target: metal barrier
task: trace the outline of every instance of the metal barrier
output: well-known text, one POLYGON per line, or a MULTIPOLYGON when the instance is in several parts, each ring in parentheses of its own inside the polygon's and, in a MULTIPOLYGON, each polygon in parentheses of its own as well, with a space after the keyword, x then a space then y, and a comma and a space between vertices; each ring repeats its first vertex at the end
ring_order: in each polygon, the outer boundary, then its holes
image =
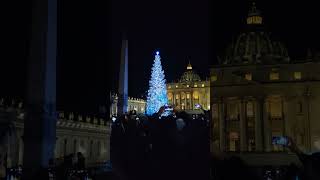
MULTIPOLYGON (((67 171, 68 173, 68 180, 78 179, 83 180, 91 180, 91 179, 87 170, 81 170, 71 169, 67 171)), ((22 168, 20 167, 16 168, 11 168, 7 169, 6 178, 6 180, 20 180, 22 176, 22 168)), ((51 180, 57 180, 56 177, 56 173, 54 169, 53 168, 49 168, 47 169, 48 175, 48 179, 51 180)))
POLYGON ((16 167, 18 168, 8 168, 6 172, 6 180, 20 180, 22 175, 22 168, 20 167, 16 167))

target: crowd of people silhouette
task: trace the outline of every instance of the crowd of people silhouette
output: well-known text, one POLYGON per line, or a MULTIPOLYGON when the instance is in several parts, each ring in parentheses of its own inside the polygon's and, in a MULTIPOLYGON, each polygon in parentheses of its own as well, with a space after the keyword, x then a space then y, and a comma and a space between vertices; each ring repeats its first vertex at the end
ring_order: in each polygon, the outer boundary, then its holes
POLYGON ((220 180, 232 180, 240 178, 261 180, 259 179, 304 180, 308 180, 319 179, 317 168, 319 169, 319 153, 308 155, 299 150, 292 139, 289 139, 288 149, 297 154, 302 163, 302 167, 292 164, 287 167, 265 167, 263 176, 254 172, 241 158, 234 156, 229 156, 222 152, 210 154, 210 112, 204 110, 200 105, 199 109, 204 113, 197 115, 191 115, 184 111, 178 111, 175 109, 169 112, 167 111, 172 107, 162 106, 158 112, 149 117, 132 111, 119 117, 114 117, 112 126, 111 145, 111 160, 115 179, 133 180, 140 179, 180 179, 187 180, 196 179, 207 180, 211 179, 220 180))

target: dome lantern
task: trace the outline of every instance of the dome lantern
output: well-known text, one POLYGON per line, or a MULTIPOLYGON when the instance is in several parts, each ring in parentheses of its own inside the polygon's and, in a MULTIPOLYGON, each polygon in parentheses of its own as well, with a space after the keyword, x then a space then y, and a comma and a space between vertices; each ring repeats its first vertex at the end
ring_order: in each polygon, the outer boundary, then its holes
POLYGON ((252 6, 248 14, 247 20, 247 24, 249 25, 253 24, 257 25, 261 25, 262 23, 262 21, 263 19, 259 10, 257 10, 255 3, 254 1, 252 4, 252 6))
POLYGON ((199 75, 192 70, 192 66, 190 62, 190 60, 187 67, 187 71, 184 72, 180 79, 180 82, 188 83, 189 82, 194 82, 201 81, 201 79, 199 75))

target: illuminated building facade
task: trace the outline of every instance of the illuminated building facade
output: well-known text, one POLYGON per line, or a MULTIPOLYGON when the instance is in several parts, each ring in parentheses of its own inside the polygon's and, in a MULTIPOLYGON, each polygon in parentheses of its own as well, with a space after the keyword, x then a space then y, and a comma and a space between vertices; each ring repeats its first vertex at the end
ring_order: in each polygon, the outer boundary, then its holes
POLYGON ((201 80, 200 76, 193 70, 192 66, 189 61, 189 63, 186 70, 181 77, 177 82, 167 83, 167 91, 169 103, 175 106, 179 109, 181 110, 190 111, 195 110, 195 104, 201 104, 205 110, 210 109, 210 81, 206 80, 201 80))
POLYGON ((210 76, 211 90, 210 94, 213 125, 212 146, 218 147, 221 151, 237 153, 252 164, 283 164, 298 160, 294 155, 279 153, 287 150, 281 147, 272 145, 272 136, 289 136, 293 138, 301 149, 307 152, 319 151, 320 135, 320 111, 317 110, 320 106, 320 73, 319 75, 320 62, 313 58, 307 58, 302 61, 290 60, 286 48, 279 42, 273 41, 269 33, 265 31, 261 14, 253 4, 247 18, 247 27, 235 40, 227 49, 226 54, 222 61, 210 69, 210 76))
MULTIPOLYGON (((109 150, 110 124, 104 119, 92 116, 83 116, 79 114, 59 112, 56 124, 56 133, 55 158, 62 161, 64 156, 73 153, 82 152, 88 166, 105 162, 110 159, 109 150)), ((23 107, 22 102, 16 103, 13 101, 9 103, 4 103, 4 99, 0 99, 0 127, 1 131, 0 136, 0 154, 3 155, 7 154, 7 159, 6 161, 8 168, 23 164, 23 154, 24 146, 23 139, 25 115, 25 110, 23 107)))
MULTIPOLYGON (((137 113, 141 113, 143 114, 145 113, 146 105, 146 101, 143 99, 129 97, 128 100, 127 112, 130 112, 132 110, 136 110, 137 113)), ((116 115, 117 113, 117 107, 118 109, 117 103, 118 99, 117 94, 113 94, 111 98, 112 99, 111 112, 110 114, 112 115, 116 115)))

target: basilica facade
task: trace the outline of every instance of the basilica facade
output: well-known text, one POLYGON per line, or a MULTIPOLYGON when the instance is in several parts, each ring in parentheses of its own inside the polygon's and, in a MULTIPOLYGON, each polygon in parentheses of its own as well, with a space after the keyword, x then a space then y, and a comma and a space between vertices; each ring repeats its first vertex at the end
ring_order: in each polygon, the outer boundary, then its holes
POLYGON ((201 80, 200 76, 193 70, 192 66, 189 61, 189 63, 185 71, 183 74, 180 79, 175 82, 167 83, 167 92, 169 104, 170 104, 174 105, 177 109, 181 110, 185 110, 187 112, 192 112, 192 113, 198 109, 194 106, 197 104, 201 104, 205 110, 211 109, 210 108, 210 81, 208 80, 201 80))
POLYGON ((310 152, 319 151, 320 137, 320 125, 318 108, 320 107, 320 62, 311 56, 301 60, 290 59, 287 51, 285 47, 281 42, 275 41, 264 26, 263 16, 253 3, 247 17, 246 27, 230 45, 227 49, 225 55, 219 63, 210 69, 210 102, 213 125, 212 142, 212 147, 218 147, 220 151, 238 154, 254 164, 264 163, 265 164, 273 164, 279 162, 287 163, 297 160, 290 152, 283 154, 287 149, 272 144, 272 137, 279 136, 288 136, 292 137, 299 147, 306 152, 310 152))
POLYGON ((274 39, 264 26, 264 18, 253 2, 248 14, 245 27, 226 49, 224 57, 219 58, 219 62, 210 69, 210 77, 203 81, 189 63, 186 70, 178 81, 166 84, 169 102, 181 110, 194 111, 197 103, 201 104, 205 109, 211 111, 212 126, 211 143, 212 151, 216 150, 227 153, 240 156, 250 165, 287 165, 292 162, 298 163, 297 157, 285 148, 272 144, 272 138, 278 136, 290 136, 304 152, 314 152, 320 150, 320 114, 317 110, 320 106, 320 58, 310 53, 302 60, 291 59, 284 44, 274 39))

